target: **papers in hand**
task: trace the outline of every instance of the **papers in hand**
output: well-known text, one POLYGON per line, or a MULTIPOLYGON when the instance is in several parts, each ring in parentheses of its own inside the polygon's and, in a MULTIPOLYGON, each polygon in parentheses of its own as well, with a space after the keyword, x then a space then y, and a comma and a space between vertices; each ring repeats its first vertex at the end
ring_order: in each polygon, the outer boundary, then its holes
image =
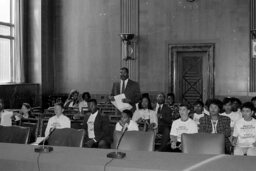
POLYGON ((1 114, 0 112, 1 116, 1 124, 0 125, 5 126, 11 126, 12 125, 12 121, 11 117, 13 116, 13 112, 9 111, 6 111, 6 110, 1 114))
POLYGON ((122 112, 124 110, 128 110, 132 109, 132 106, 128 103, 123 103, 123 102, 122 100, 126 98, 125 95, 126 94, 121 94, 114 96, 115 101, 111 101, 111 102, 118 110, 122 112))

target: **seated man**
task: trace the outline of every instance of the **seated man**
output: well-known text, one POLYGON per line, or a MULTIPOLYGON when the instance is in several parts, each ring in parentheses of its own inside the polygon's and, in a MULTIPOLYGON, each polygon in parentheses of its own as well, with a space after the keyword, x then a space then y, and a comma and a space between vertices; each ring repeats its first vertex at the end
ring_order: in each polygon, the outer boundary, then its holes
POLYGON ((139 129, 137 123, 135 121, 131 120, 133 114, 132 111, 128 110, 124 110, 121 114, 121 119, 120 121, 116 123, 115 130, 118 131, 124 131, 127 127, 127 131, 138 131, 139 129))
POLYGON ((217 133, 224 134, 225 138, 225 152, 230 155, 231 145, 229 138, 231 135, 230 118, 225 116, 221 116, 220 114, 220 110, 222 107, 222 103, 220 100, 216 99, 213 99, 209 101, 208 105, 210 116, 206 115, 203 116, 205 117, 200 118, 199 123, 200 121, 199 128, 199 132, 206 133, 217 133))
POLYGON ((94 147, 103 148, 109 148, 111 141, 111 137, 109 134, 109 122, 108 117, 104 115, 98 110, 97 106, 97 102, 95 99, 91 99, 90 101, 89 99, 89 108, 90 114, 85 116, 84 121, 84 128, 86 133, 85 138, 85 147, 89 147, 90 148, 94 147))
POLYGON ((163 93, 159 93, 156 97, 157 102, 155 107, 154 110, 157 114, 158 124, 158 134, 162 135, 160 147, 156 150, 161 151, 168 151, 168 144, 170 136, 170 131, 172 124, 172 122, 175 118, 174 113, 171 109, 166 103, 165 105, 165 94, 163 93))
POLYGON ((196 133, 198 132, 198 128, 196 122, 191 119, 190 119, 188 115, 190 111, 188 107, 188 105, 182 104, 179 107, 179 109, 180 119, 175 120, 172 125, 170 134, 171 144, 172 151, 176 152, 180 152, 181 151, 180 147, 181 141, 181 136, 183 133, 192 134, 196 133))
POLYGON ((63 114, 63 110, 64 112, 63 106, 61 102, 57 102, 59 103, 55 103, 54 108, 54 110, 55 116, 51 117, 48 121, 47 126, 45 132, 45 137, 49 135, 50 131, 56 128, 56 129, 69 128, 71 127, 71 123, 69 118, 64 115, 63 114))
POLYGON ((234 151, 234 155, 242 155, 255 156, 256 154, 254 149, 256 145, 256 121, 253 117, 252 119, 253 109, 253 105, 251 102, 247 102, 243 104, 241 108, 242 110, 243 118, 237 121, 234 128, 233 137, 233 144, 235 147, 234 151))

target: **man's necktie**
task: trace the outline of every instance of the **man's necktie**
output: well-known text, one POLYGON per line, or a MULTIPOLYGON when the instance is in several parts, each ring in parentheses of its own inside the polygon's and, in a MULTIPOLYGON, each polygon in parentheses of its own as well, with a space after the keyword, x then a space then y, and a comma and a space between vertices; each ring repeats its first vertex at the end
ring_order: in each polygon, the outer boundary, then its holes
POLYGON ((123 79, 122 84, 122 89, 121 93, 124 93, 125 89, 125 81, 123 79))
POLYGON ((161 110, 162 108, 163 107, 159 106, 157 112, 158 117, 161 118, 162 118, 161 110))

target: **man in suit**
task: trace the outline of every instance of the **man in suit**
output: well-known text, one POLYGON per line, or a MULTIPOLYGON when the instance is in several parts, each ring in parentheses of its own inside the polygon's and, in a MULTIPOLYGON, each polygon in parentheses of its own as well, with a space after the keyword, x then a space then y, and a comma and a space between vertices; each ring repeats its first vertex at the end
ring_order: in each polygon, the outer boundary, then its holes
POLYGON ((177 119, 172 115, 173 113, 173 112, 170 107, 169 108, 167 104, 165 104, 165 94, 163 93, 159 93, 156 98, 157 100, 157 102, 154 110, 156 111, 158 119, 158 133, 161 134, 162 134, 161 144, 159 148, 156 150, 161 151, 167 151, 168 149, 168 143, 170 139, 170 131, 173 120, 177 119))
POLYGON ((89 102, 89 108, 90 114, 85 116, 83 125, 86 133, 85 138, 85 145, 83 146, 91 148, 93 147, 104 148, 109 148, 111 141, 111 137, 109 131, 109 122, 108 117, 103 115, 98 109, 97 106, 97 102, 95 99, 91 99, 89 102))
POLYGON ((120 94, 124 93, 126 97, 123 101, 124 103, 128 103, 134 107, 135 109, 135 104, 139 101, 140 97, 140 87, 138 83, 130 79, 129 78, 129 72, 128 68, 124 67, 120 69, 120 79, 122 79, 118 82, 114 82, 113 85, 110 97, 111 102, 112 101, 114 101, 114 96, 120 94))
POLYGON ((209 103, 208 105, 210 116, 206 115, 203 116, 205 117, 200 118, 199 123, 199 132, 206 133, 217 133, 224 134, 225 138, 225 152, 228 154, 232 153, 231 152, 231 144, 229 138, 231 135, 231 131, 230 122, 231 122, 229 117, 219 115, 220 110, 222 107, 222 103, 220 100, 216 99, 212 99, 209 103))

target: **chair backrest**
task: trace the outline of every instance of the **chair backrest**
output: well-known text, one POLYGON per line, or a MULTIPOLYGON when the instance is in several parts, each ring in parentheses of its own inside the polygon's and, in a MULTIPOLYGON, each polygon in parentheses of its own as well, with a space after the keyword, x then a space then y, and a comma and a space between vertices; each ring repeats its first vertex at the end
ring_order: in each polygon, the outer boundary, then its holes
POLYGON ((45 135, 44 136, 45 132, 45 128, 46 129, 49 118, 45 118, 40 120, 39 134, 40 137, 44 137, 45 135))
POLYGON ((219 134, 201 133, 197 133, 195 134, 182 134, 181 139, 182 145, 182 149, 183 153, 203 154, 224 154, 225 152, 225 138, 223 134, 219 134))
POLYGON ((85 133, 85 130, 83 129, 75 130, 77 129, 69 128, 64 128, 62 129, 55 129, 51 135, 50 136, 47 142, 48 145, 59 146, 79 147, 81 147, 83 146, 83 142, 85 133))
POLYGON ((0 126, 0 142, 7 143, 14 143, 23 144, 27 144, 29 139, 30 133, 30 128, 18 126, 0 126))
MULTIPOLYGON (((155 133, 152 131, 145 132, 141 131, 128 131, 124 134, 123 138, 120 143, 119 148, 119 149, 123 150, 138 151, 154 151, 154 147, 155 133)), ((118 142, 122 134, 122 132, 120 131, 114 131, 113 137, 113 141, 112 148, 116 148, 118 142)))
POLYGON ((31 128, 30 129, 30 136, 28 142, 29 143, 35 142, 37 137, 38 137, 39 128, 40 124, 40 119, 38 118, 22 118, 20 121, 20 126, 25 127, 31 128))
POLYGON ((83 127, 83 120, 81 119, 77 120, 71 120, 71 128, 78 129, 83 129, 84 125, 83 127))

